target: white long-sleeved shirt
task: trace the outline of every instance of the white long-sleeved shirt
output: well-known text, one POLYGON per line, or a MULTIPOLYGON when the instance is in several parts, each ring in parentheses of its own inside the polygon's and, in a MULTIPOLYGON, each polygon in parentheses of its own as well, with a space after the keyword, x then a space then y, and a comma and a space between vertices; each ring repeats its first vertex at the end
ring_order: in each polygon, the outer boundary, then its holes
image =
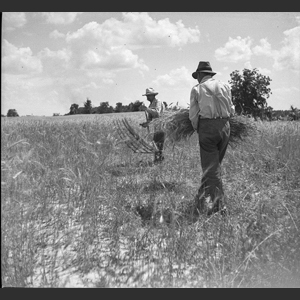
POLYGON ((157 118, 161 116, 164 111, 164 104, 159 100, 155 98, 152 102, 147 109, 147 113, 150 115, 150 119, 157 118))
POLYGON ((227 118, 235 114, 235 109, 233 103, 232 104, 231 90, 229 85, 223 82, 219 81, 215 79, 210 76, 204 76, 200 83, 194 86, 191 91, 190 98, 190 102, 189 117, 192 123, 194 129, 197 130, 199 117, 204 118, 212 119, 221 117, 223 118, 227 118))

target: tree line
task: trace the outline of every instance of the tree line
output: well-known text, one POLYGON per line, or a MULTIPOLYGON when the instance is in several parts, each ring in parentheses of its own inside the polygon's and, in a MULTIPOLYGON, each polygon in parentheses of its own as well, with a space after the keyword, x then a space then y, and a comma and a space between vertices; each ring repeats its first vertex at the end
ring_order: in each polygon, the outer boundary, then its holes
POLYGON ((85 114, 102 114, 113 113, 128 112, 132 112, 139 111, 140 106, 144 103, 138 100, 127 105, 124 105, 120 102, 116 103, 115 107, 111 106, 108 102, 100 102, 100 105, 96 107, 92 107, 92 102, 89 98, 83 103, 84 107, 79 107, 79 105, 75 103, 73 103, 70 107, 70 112, 64 115, 85 114))
MULTIPOLYGON (((256 67, 252 70, 244 68, 241 72, 237 70, 231 73, 229 83, 231 87, 232 95, 232 99, 237 114, 252 117, 256 120, 258 119, 265 120, 285 119, 294 120, 300 120, 300 112, 298 108, 291 106, 291 110, 278 113, 281 111, 274 111, 272 107, 268 105, 267 100, 272 93, 270 87, 271 78, 267 76, 260 74, 256 67)), ((127 105, 124 105, 120 102, 116 103, 115 107, 111 106, 108 102, 100 102, 100 106, 94 107, 92 105, 92 101, 87 98, 82 107, 75 103, 70 106, 70 111, 64 115, 87 114, 104 114, 111 113, 132 112, 139 111, 139 107, 144 103, 138 100, 127 105)), ((19 116, 15 109, 10 109, 7 114, 7 116, 19 116)), ((166 109, 169 105, 165 102, 164 102, 166 109)))

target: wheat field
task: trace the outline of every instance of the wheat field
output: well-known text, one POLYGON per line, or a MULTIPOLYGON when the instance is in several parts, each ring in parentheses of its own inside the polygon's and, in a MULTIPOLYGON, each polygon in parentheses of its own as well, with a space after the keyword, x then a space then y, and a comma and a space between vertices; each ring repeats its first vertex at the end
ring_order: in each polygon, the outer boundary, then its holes
POLYGON ((80 115, 60 117, 35 117, 1 118, 1 278, 3 287, 222 287, 226 288, 247 287, 300 287, 300 122, 257 122, 258 131, 242 143, 228 148, 222 167, 222 174, 229 213, 225 218, 217 214, 210 217, 202 216, 196 223, 190 223, 182 217, 180 207, 193 199, 201 180, 200 157, 197 136, 193 135, 187 140, 174 144, 166 142, 164 163, 157 165, 152 164, 153 158, 151 154, 134 153, 119 140, 113 127, 113 119, 126 117, 134 129, 147 140, 147 130, 139 126, 145 117, 143 112, 97 115, 80 115), (138 214, 136 207, 152 205, 154 212, 150 216, 138 214))

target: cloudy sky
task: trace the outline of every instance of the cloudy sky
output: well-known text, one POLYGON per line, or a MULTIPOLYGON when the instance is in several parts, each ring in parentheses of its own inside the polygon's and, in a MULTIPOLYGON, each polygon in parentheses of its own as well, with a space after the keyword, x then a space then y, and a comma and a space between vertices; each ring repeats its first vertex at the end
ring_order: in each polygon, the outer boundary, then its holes
POLYGON ((178 102, 180 106, 186 107, 189 102, 190 90, 197 82, 190 76, 201 60, 210 61, 212 68, 217 74, 214 78, 227 82, 230 78, 230 73, 236 70, 241 71, 245 68, 257 68, 262 74, 270 77, 272 94, 266 102, 275 109, 289 109, 291 105, 300 108, 300 13, 294 12, 122 12, 7 12, 2 15, 2 29, 1 112, 5 115, 10 108, 16 109, 20 115, 43 115, 50 116, 54 113, 64 114, 68 112, 71 104, 76 103, 81 107, 88 97, 94 106, 99 106, 101 102, 107 102, 114 107, 118 101, 126 105, 137 100, 147 102, 143 95, 147 87, 152 87, 159 92, 157 98, 170 104, 178 102))

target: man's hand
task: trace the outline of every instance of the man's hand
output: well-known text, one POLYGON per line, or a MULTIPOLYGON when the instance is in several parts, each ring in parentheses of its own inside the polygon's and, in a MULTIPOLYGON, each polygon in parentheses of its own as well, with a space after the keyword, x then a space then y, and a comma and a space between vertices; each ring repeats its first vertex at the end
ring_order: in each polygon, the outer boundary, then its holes
POLYGON ((145 122, 140 124, 139 125, 145 128, 147 128, 149 126, 149 122, 145 122))

